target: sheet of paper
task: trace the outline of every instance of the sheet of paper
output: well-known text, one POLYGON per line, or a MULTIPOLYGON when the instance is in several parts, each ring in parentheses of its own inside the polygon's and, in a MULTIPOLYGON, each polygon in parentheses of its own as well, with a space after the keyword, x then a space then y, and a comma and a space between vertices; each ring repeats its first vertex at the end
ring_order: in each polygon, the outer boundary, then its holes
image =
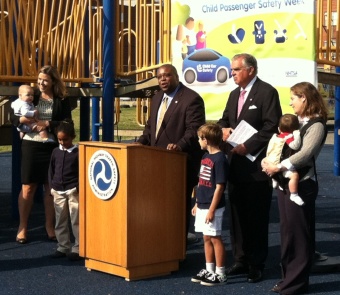
MULTIPOLYGON (((247 140, 254 134, 258 132, 255 128, 253 128, 250 124, 243 120, 237 125, 237 126, 229 137, 227 141, 230 144, 234 147, 238 145, 239 144, 243 143, 247 140)), ((262 149, 254 156, 248 153, 246 156, 249 160, 254 161, 260 153, 262 149)))

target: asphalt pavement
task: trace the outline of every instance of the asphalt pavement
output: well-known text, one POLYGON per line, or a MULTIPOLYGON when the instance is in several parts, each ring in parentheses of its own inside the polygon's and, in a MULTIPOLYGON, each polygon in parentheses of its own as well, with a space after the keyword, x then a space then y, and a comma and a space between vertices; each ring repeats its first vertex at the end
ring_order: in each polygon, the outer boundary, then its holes
MULTIPOLYGON (((208 287, 193 283, 189 279, 205 266, 202 237, 198 235, 198 242, 189 245, 186 258, 180 265, 180 269, 170 275, 138 281, 127 281, 123 278, 93 270, 89 272, 84 265, 84 261, 71 262, 65 258, 52 259, 48 256, 56 250, 56 243, 48 241, 43 225, 44 221, 43 207, 42 202, 36 201, 31 215, 28 234, 30 242, 24 245, 16 244, 15 239, 18 222, 12 218, 11 209, 12 202, 11 185, 11 153, 0 153, 0 295, 7 294, 61 294, 65 295, 90 294, 96 295, 121 294, 176 294, 180 295, 193 294, 233 294, 237 295, 246 294, 274 294, 269 291, 280 278, 279 259, 280 255, 279 238, 279 219, 276 195, 273 196, 269 229, 269 254, 264 272, 264 280, 254 284, 246 283, 246 277, 242 275, 229 277, 228 284, 222 286, 208 287)), ((310 279, 310 289, 309 294, 340 294, 339 258, 340 254, 340 184, 339 177, 333 175, 334 155, 333 140, 329 138, 317 161, 320 189, 316 205, 316 248, 327 260, 316 265, 310 279)), ((232 263, 228 220, 226 215, 224 223, 223 239, 226 245, 227 253, 227 266, 232 263)))

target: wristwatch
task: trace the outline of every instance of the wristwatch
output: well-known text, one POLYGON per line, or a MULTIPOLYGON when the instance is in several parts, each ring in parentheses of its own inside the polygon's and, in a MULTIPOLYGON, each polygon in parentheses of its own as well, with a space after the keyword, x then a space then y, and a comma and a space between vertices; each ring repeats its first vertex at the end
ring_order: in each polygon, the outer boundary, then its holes
POLYGON ((281 164, 277 164, 277 168, 279 169, 280 172, 282 169, 282 165, 281 164))

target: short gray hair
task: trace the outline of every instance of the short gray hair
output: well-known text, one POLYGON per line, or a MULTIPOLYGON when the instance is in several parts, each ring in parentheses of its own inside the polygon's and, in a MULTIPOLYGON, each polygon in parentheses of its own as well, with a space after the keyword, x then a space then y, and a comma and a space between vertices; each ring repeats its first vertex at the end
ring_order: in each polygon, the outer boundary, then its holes
POLYGON ((236 54, 232 59, 232 61, 236 60, 241 58, 243 61, 244 66, 249 67, 253 67, 255 71, 255 74, 257 74, 258 69, 257 62, 256 58, 252 55, 247 53, 243 53, 239 54, 236 54))

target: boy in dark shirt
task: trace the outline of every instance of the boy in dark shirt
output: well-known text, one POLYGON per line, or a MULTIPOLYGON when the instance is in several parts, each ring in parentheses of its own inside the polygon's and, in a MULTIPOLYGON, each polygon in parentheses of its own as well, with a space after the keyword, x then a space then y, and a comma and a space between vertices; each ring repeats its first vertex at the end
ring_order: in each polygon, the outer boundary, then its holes
POLYGON ((59 147, 55 148, 52 153, 49 170, 49 182, 51 189, 51 193, 54 198, 54 204, 56 215, 56 220, 55 231, 58 242, 58 247, 56 251, 51 257, 54 258, 59 258, 67 256, 70 260, 77 260, 81 259, 79 255, 79 194, 78 190, 79 186, 79 178, 78 173, 79 169, 78 158, 78 147, 72 143, 75 136, 75 132, 73 122, 63 121, 57 128, 56 132, 59 144, 59 147), (70 219, 73 234, 75 242, 71 249, 70 235, 68 224, 70 215, 70 219))
POLYGON ((220 150, 219 146, 222 140, 222 131, 220 126, 216 124, 205 124, 198 129, 199 143, 202 149, 208 151, 202 158, 199 178, 199 182, 196 193, 196 203, 191 213, 195 216, 195 231, 203 233, 206 264, 206 268, 201 270, 198 274, 191 279, 192 282, 199 283, 206 286, 224 285, 227 281, 227 277, 225 273, 225 248, 221 237, 222 229, 222 223, 223 213, 225 209, 225 199, 224 192, 226 187, 229 168, 227 159, 224 153, 220 150))

